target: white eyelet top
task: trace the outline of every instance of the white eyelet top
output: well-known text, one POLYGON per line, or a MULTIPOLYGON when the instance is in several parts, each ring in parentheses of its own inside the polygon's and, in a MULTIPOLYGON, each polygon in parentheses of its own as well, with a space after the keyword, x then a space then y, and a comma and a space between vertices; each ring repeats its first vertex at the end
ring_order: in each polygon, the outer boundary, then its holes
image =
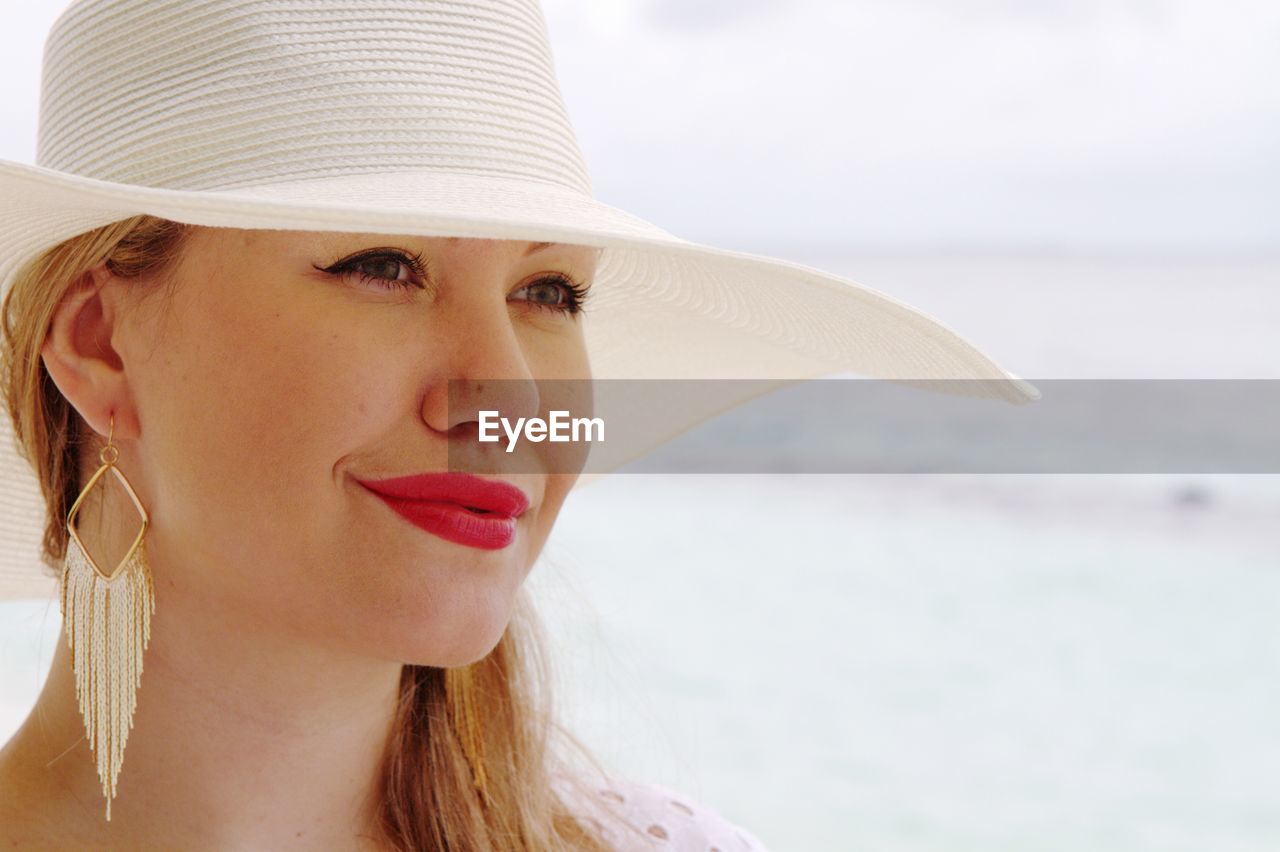
MULTIPOLYGON (((588 789, 594 792, 593 800, 580 803, 578 814, 581 820, 600 828, 606 840, 618 852, 650 852, 655 849, 670 852, 769 852, 762 842, 746 828, 732 823, 713 809, 659 784, 614 778, 598 781, 593 774, 588 781, 588 789)), ((563 787, 565 801, 578 802, 580 795, 571 788, 563 787)))

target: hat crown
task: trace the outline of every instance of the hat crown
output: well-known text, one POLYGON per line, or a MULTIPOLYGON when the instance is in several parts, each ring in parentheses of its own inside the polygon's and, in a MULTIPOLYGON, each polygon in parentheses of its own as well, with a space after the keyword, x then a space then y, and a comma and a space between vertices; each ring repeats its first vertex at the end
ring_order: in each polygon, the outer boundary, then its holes
POLYGON ((537 0, 200 0, 79 0, 62 13, 46 40, 36 164, 101 180, 182 190, 220 190, 350 174, 433 172, 546 182, 591 195, 590 180, 559 90, 544 19, 537 0))

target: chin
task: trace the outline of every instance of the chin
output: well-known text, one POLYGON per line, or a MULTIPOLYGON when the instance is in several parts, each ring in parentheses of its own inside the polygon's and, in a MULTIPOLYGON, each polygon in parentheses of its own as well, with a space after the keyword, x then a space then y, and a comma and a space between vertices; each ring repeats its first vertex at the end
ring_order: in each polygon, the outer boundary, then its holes
POLYGON ((435 647, 429 650, 424 649, 419 653, 411 653, 403 659, 408 664, 446 668, 453 668, 471 665, 478 662, 491 653, 501 639, 504 631, 498 630, 491 637, 471 635, 459 638, 459 641, 446 648, 435 647))
POLYGON ((447 658, 432 665, 442 668, 457 668, 472 665, 481 661, 495 648, 501 637, 499 636, 493 643, 474 649, 470 652, 447 658))
POLYGON ((397 632, 398 658, 406 663, 446 668, 460 667, 478 662, 491 652, 501 640, 510 622, 511 612, 508 601, 495 599, 485 609, 476 609, 475 598, 464 604, 460 599, 457 606, 469 608, 454 618, 425 616, 413 626, 397 632))

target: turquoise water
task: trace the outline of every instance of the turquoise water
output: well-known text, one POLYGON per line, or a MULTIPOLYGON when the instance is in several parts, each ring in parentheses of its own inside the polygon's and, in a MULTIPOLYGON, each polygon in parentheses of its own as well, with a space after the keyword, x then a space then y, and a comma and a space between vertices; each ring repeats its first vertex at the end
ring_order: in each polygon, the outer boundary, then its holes
POLYGON ((1280 795, 1273 781, 1280 757, 1280 645, 1280 569, 1273 522, 1280 517, 1280 478, 761 476, 623 476, 590 487, 567 506, 547 575, 548 612, 564 642, 583 722, 620 766, 708 797, 779 849, 1188 849, 1267 849, 1280 842, 1280 795), (566 583, 578 596, 560 603, 566 583), (595 600, 596 618, 579 602, 595 600))

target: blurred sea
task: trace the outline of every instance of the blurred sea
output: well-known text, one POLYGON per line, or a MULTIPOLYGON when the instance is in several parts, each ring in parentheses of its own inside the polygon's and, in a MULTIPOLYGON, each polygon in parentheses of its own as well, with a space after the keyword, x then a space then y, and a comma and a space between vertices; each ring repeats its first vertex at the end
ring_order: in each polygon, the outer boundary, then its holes
MULTIPOLYGON (((619 474, 573 493, 530 580, 555 643, 561 713, 617 772, 678 788, 752 830, 773 850, 1270 850, 1280 843, 1280 475, 693 475, 619 474)), ((1134 256, 829 254, 786 249, 765 251, 848 276, 937 317, 1026 379, 1137 378, 1280 378, 1280 258, 1134 256)), ((0 603, 0 740, 20 724, 36 695, 60 628, 56 603, 0 603)))

